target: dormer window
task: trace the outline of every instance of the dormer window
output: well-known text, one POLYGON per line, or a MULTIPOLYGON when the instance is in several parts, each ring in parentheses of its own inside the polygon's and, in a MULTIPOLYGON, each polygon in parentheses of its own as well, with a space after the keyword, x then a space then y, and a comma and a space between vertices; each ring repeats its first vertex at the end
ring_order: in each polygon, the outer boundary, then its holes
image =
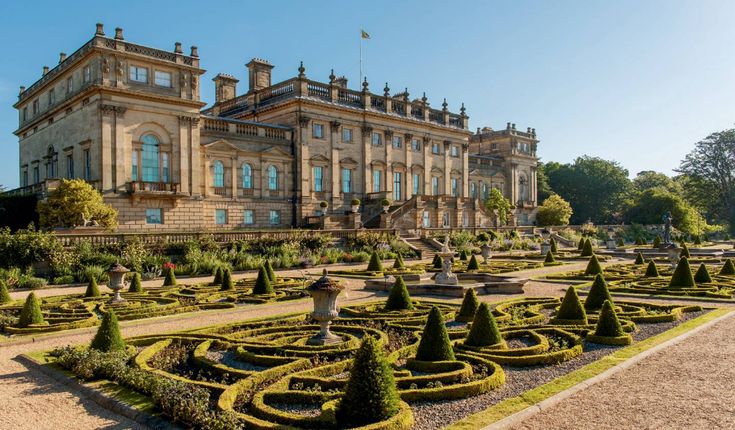
POLYGON ((134 82, 143 83, 148 83, 148 69, 144 67, 130 66, 129 71, 129 79, 134 82))

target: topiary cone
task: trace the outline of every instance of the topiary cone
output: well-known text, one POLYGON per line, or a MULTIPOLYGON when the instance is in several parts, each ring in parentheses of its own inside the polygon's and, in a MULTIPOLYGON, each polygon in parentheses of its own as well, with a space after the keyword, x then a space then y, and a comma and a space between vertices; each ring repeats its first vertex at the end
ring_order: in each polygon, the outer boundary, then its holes
POLYGON ((662 238, 658 235, 654 238, 652 247, 655 248, 659 248, 662 242, 662 238))
POLYGON ((273 294, 274 292, 273 288, 268 278, 267 272, 262 265, 259 270, 257 278, 253 290, 253 294, 273 294))
POLYGON ((224 268, 223 270, 222 268, 222 276, 221 291, 230 291, 235 289, 234 283, 232 279, 231 272, 228 268, 224 268))
POLYGON ((701 263, 697 271, 694 276, 694 281, 697 283, 711 283, 712 279, 704 263, 701 263))
POLYGON ((503 339, 498 328, 495 318, 493 316, 487 303, 481 303, 477 310, 469 332, 464 342, 465 345, 476 347, 483 347, 500 344, 504 343, 503 339))
POLYGON ((404 262, 402 258, 401 254, 397 254, 395 260, 394 258, 393 268, 396 269, 404 268, 405 266, 404 262))
POLYGON ((581 256, 585 256, 589 257, 593 255, 593 250, 591 242, 588 238, 584 243, 584 245, 582 249, 581 256))
POLYGON ((33 324, 43 324, 44 320, 40 305, 40 302, 34 293, 30 293, 27 297, 20 315, 18 325, 20 327, 27 327, 33 324))
POLYGON ((674 288, 689 288, 695 286, 695 282, 689 265, 688 258, 684 257, 680 259, 680 260, 670 280, 669 287, 674 288))
POLYGON ((177 285, 177 282, 173 268, 169 268, 166 272, 163 285, 164 287, 177 285))
POLYGON ((584 247, 585 243, 585 240, 583 236, 580 240, 579 240, 577 249, 580 251, 582 251, 584 247))
POLYGON ((645 263, 643 256, 641 252, 638 252, 636 258, 634 262, 634 265, 641 265, 645 263))
POLYGON ((479 270, 479 264, 475 255, 473 253, 469 261, 467 268, 468 271, 477 270, 479 270))
POLYGON ((276 275, 271 263, 270 264, 270 260, 266 260, 265 265, 266 272, 271 283, 275 283, 277 279, 276 275))
POLYGON ((383 269, 382 262, 379 257, 377 252, 374 251, 371 255, 369 263, 367 269, 368 272, 383 272, 383 269))
POLYGON ((573 322, 579 325, 585 325, 588 323, 586 311, 579 298, 575 288, 570 285, 567 290, 554 320, 559 320, 559 323, 569 322, 573 322))
POLYGON ((437 269, 441 269, 442 267, 442 261, 441 257, 437 254, 435 254, 432 262, 433 268, 437 269))
POLYGON ((459 254, 459 257, 460 261, 467 261, 468 259, 467 253, 466 250, 462 250, 459 254))
POLYGON ((214 277, 213 282, 212 280, 212 285, 221 285, 222 283, 223 273, 223 269, 221 266, 217 266, 215 270, 214 277))
POLYGON ((350 372, 350 377, 345 387, 344 394, 337 406, 335 414, 339 428, 355 428, 386 420, 398 413, 400 401, 393 375, 393 370, 387 361, 379 344, 373 337, 368 335, 363 340, 360 347, 357 351, 350 372))
POLYGON ((402 276, 397 276, 395 282, 390 291, 390 293, 385 305, 384 309, 389 311, 404 310, 409 310, 413 309, 413 305, 405 283, 402 276))
POLYGON ((9 294, 6 283, 4 281, 0 281, 0 304, 6 304, 12 302, 12 298, 9 294))
POLYGON ((597 274, 589 291, 585 302, 584 307, 587 311, 600 309, 606 300, 608 300, 612 303, 613 301, 608 289, 607 284, 602 274, 597 274))
POLYGON ((735 275, 735 265, 731 259, 727 259, 724 264, 719 273, 719 275, 735 275))
POLYGON ((466 291, 459 311, 455 318, 456 321, 465 322, 469 322, 473 320, 479 304, 475 290, 472 288, 466 289, 466 291))
POLYGON ((550 248, 551 252, 555 254, 556 253, 558 252, 558 248, 556 240, 552 237, 550 240, 550 248))
POLYGON ((133 272, 131 282, 129 287, 128 292, 133 293, 142 293, 142 289, 141 276, 138 272, 133 272))
POLYGON ((647 277, 658 277, 659 275, 656 264, 653 260, 650 260, 649 262, 644 276, 647 277))
POLYGON ((686 243, 683 243, 682 249, 680 253, 680 258, 687 258, 687 259, 691 258, 691 256, 687 246, 686 243))
POLYGON ((444 322, 443 316, 438 307, 433 306, 428 316, 427 322, 422 333, 416 356, 416 359, 422 361, 440 361, 455 360, 454 354, 444 322))
POLYGON ((126 346, 121 334, 117 318, 112 308, 109 308, 107 312, 103 317, 102 322, 98 330, 91 343, 91 348, 104 352, 119 351, 124 351, 126 346))
POLYGON ((556 262, 556 261, 552 252, 553 251, 547 251, 545 258, 544 263, 552 263, 556 262))
POLYGON ((626 333, 623 330, 611 301, 607 300, 603 304, 594 334, 597 336, 610 337, 617 337, 622 336, 626 333))
POLYGON ((603 273, 602 268, 596 255, 592 254, 586 267, 584 274, 586 276, 597 275, 603 273))
POLYGON ((95 277, 91 277, 91 278, 88 283, 88 285, 85 291, 85 297, 98 297, 100 296, 100 292, 95 277))

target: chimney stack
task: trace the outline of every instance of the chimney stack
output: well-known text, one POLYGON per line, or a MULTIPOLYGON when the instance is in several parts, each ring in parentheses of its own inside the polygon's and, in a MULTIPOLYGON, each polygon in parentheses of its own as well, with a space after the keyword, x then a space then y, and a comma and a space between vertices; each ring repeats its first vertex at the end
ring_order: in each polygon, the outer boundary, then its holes
POLYGON ((177 54, 183 54, 182 45, 180 42, 175 42, 175 47, 174 52, 177 54))
POLYGON ((66 60, 67 56, 66 53, 61 52, 59 56, 59 63, 61 63, 66 60))
POLYGON ((26 88, 25 86, 20 86, 19 92, 19 96, 20 95, 25 92, 26 88))
POLYGON ((113 37, 117 40, 124 40, 123 33, 123 29, 119 27, 118 26, 115 30, 115 37, 113 37))
POLYGON ((245 66, 248 68, 249 82, 249 91, 259 90, 271 86, 271 72, 274 66, 264 59, 254 58, 245 66))
POLYGON ((43 66, 43 69, 42 76, 45 76, 49 71, 49 67, 47 66, 43 66))
POLYGON ((219 73, 213 80, 215 84, 215 103, 220 103, 235 98, 237 95, 237 84, 239 80, 230 75, 219 73))
POLYGON ((199 57, 198 51, 198 47, 196 46, 191 46, 191 50, 190 55, 192 57, 199 57))
POLYGON ((101 23, 97 23, 96 25, 96 29, 95 36, 100 36, 104 37, 105 36, 103 24, 101 23))

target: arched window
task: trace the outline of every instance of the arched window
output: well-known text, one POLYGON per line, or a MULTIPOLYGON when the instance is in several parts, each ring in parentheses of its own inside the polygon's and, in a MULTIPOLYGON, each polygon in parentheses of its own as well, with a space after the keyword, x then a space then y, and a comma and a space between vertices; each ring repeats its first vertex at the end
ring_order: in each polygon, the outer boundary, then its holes
POLYGON ((268 184, 268 190, 278 190, 278 172, 277 168, 273 165, 272 165, 267 168, 268 184))
POLYGON ((252 177, 252 169, 250 165, 246 163, 242 165, 242 185, 244 189, 249 189, 253 188, 252 177))
POLYGON ((213 187, 224 187, 224 164, 218 160, 214 162, 214 166, 213 187))
POLYGON ((142 138, 142 180, 145 182, 159 182, 160 180, 159 159, 160 161, 159 155, 160 147, 158 138, 152 135, 147 135, 142 138))

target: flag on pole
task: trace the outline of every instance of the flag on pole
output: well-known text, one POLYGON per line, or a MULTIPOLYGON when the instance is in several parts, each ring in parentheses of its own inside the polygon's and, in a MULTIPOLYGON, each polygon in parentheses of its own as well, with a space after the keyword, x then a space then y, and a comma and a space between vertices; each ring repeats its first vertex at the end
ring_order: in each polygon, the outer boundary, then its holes
POLYGON ((370 35, 365 31, 361 29, 361 38, 364 39, 370 39, 370 35))

